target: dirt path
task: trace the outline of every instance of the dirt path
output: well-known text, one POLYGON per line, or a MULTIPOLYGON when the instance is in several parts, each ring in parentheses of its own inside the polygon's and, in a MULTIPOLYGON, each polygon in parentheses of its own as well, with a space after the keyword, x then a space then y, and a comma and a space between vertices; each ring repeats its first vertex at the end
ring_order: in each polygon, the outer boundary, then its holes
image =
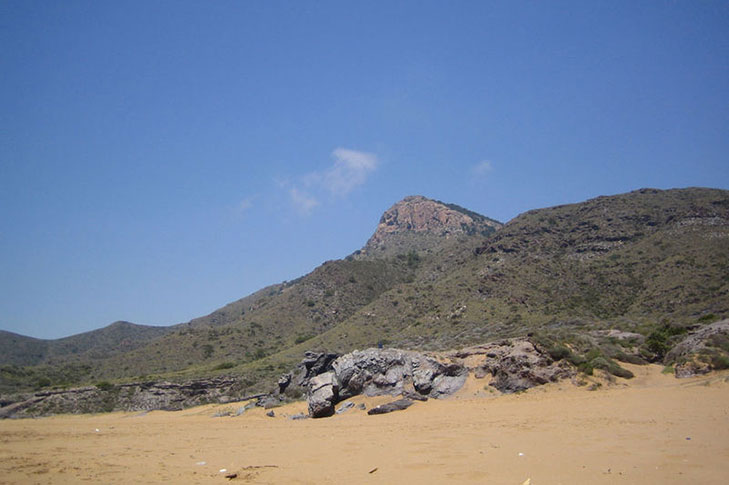
MULTIPOLYGON (((637 378, 593 391, 567 383, 545 386, 518 395, 498 396, 483 389, 483 381, 472 380, 460 394, 449 400, 418 402, 406 411, 372 417, 357 408, 329 419, 292 421, 285 416, 306 410, 304 402, 279 408, 274 418, 267 417, 260 408, 238 417, 211 417, 217 412, 239 409, 240 405, 208 406, 180 412, 120 413, 89 416, 60 416, 40 419, 0 421, 0 483, 227 483, 226 474, 236 473, 235 483, 458 483, 521 484, 531 478, 531 484, 698 483, 726 483, 729 472, 729 373, 684 380, 661 374, 659 366, 631 367, 637 378)), ((390 398, 356 398, 370 407, 390 398)))

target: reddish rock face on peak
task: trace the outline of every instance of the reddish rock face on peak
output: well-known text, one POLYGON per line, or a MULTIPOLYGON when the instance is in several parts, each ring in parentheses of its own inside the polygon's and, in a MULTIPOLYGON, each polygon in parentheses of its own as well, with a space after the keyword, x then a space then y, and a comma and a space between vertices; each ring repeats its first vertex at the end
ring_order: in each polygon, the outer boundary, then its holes
POLYGON ((498 222, 453 204, 447 204, 420 196, 409 196, 394 205, 383 214, 376 230, 364 248, 366 254, 380 253, 384 251, 391 253, 403 252, 409 249, 419 250, 437 243, 440 239, 462 234, 469 235, 488 235, 503 225, 498 222))

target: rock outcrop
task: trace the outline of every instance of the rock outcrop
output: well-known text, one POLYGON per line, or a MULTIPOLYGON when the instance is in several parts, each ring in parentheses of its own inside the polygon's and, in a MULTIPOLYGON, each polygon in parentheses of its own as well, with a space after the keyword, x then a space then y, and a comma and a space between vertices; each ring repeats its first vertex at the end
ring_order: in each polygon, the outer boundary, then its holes
POLYGON ((675 375, 679 378, 689 377, 706 374, 712 371, 729 367, 729 319, 702 326, 691 331, 665 356, 664 363, 675 363, 675 375))
POLYGON ((232 377, 215 377, 217 378, 195 380, 182 383, 162 382, 151 382, 85 387, 63 390, 45 391, 15 396, 0 408, 0 418, 42 416, 63 413, 79 413, 115 411, 179 410, 189 407, 209 403, 224 403, 238 400, 259 398, 264 395, 246 396, 239 396, 243 385, 240 379, 232 377))
POLYGON ((574 376, 577 371, 565 360, 555 361, 545 352, 527 338, 514 338, 463 349, 452 354, 455 357, 468 360, 468 368, 473 371, 477 378, 482 378, 488 375, 493 376, 490 385, 504 393, 511 393, 521 391, 550 382, 556 382, 562 379, 574 376))
POLYGON ((460 389, 466 379, 467 371, 463 366, 454 362, 441 362, 430 356, 417 352, 394 349, 372 349, 357 351, 341 356, 331 364, 340 385, 340 398, 345 399, 360 394, 371 396, 378 395, 398 395, 404 392, 416 392, 421 395, 436 398, 449 395, 460 389))
POLYGON ((357 351, 339 357, 331 363, 331 370, 309 378, 307 396, 310 416, 315 417, 331 416, 337 403, 360 394, 371 396, 380 395, 405 395, 420 400, 444 397, 452 394, 463 386, 468 373, 463 365, 455 362, 442 362, 431 356, 416 352, 394 349, 372 349, 357 351))
POLYGON ((409 196, 394 205, 383 214, 375 232, 361 251, 366 255, 375 255, 398 254, 413 250, 422 250, 434 245, 442 239, 461 234, 487 236, 503 225, 486 217, 453 204, 447 204, 420 196, 409 196))

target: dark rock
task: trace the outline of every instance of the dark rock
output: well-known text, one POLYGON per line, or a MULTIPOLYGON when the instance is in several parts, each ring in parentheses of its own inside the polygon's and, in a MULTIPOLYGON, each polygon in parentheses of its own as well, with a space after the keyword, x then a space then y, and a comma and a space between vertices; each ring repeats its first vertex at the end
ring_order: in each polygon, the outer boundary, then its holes
POLYGON ((299 366, 300 372, 298 372, 299 378, 297 384, 303 386, 308 384, 309 379, 316 376, 332 370, 331 364, 339 355, 335 353, 307 351, 303 360, 299 366))
POLYGON ((279 379, 277 383, 279 389, 278 390, 279 394, 283 394, 288 386, 290 385, 292 378, 291 374, 287 372, 287 374, 282 375, 279 379))
POLYGON ((341 414, 354 407, 355 405, 353 402, 349 401, 340 406, 336 411, 336 414, 341 414))
POLYGON ((275 417, 275 412, 272 410, 271 410, 266 413, 266 416, 271 417, 275 417))
POLYGON ((399 399, 399 400, 388 403, 381 405, 369 410, 367 414, 372 415, 384 414, 392 412, 406 409, 414 403, 408 399, 399 399))

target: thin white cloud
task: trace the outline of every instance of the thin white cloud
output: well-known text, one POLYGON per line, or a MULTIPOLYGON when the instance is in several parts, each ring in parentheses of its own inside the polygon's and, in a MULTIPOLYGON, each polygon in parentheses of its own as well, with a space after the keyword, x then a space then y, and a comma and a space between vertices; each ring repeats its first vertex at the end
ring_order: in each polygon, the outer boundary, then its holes
POLYGON ((309 215, 317 206, 321 205, 320 201, 327 192, 336 197, 345 197, 357 187, 363 185, 371 173, 375 171, 378 165, 378 158, 375 154, 338 147, 332 151, 333 164, 327 169, 322 171, 311 172, 292 182, 288 179, 274 179, 275 184, 281 189, 286 190, 292 204, 301 215, 309 215))
POLYGON ((326 190, 335 195, 340 196, 344 196, 348 194, 356 187, 364 184, 371 173, 377 168, 378 162, 377 156, 371 153, 364 152, 343 148, 337 148, 331 153, 334 160, 334 165, 322 174, 313 173, 309 175, 311 181, 318 181, 326 190))
POLYGON ((297 211, 304 215, 309 215, 315 207, 319 205, 319 201, 314 197, 294 187, 289 190, 289 195, 292 202, 297 211))
POLYGON ((472 167, 472 171, 474 175, 479 176, 485 176, 492 171, 493 167, 492 163, 488 160, 484 160, 472 167))
POLYGON ((251 196, 240 201, 237 207, 238 212, 242 213, 243 212, 247 211, 249 209, 253 206, 253 202, 251 196))

